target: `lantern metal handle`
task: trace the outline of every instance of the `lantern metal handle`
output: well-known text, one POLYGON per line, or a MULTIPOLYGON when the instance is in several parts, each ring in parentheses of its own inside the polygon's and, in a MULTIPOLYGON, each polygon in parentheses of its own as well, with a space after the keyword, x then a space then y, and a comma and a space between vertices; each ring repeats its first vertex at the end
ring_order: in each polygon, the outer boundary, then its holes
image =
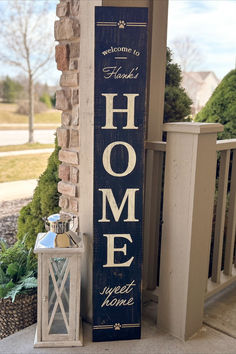
POLYGON ((42 217, 42 219, 44 222, 45 227, 46 231, 49 231, 50 230, 50 226, 48 221, 47 218, 48 217, 42 217))
POLYGON ((69 219, 66 221, 59 221, 59 220, 52 223, 49 222, 47 217, 43 217, 42 219, 44 222, 45 227, 46 231, 48 231, 50 230, 56 233, 61 233, 66 232, 71 230, 71 231, 75 232, 77 230, 73 229, 76 227, 75 218, 77 217, 73 215, 73 217, 72 215, 69 221, 69 219), (68 223, 69 225, 70 221, 73 221, 73 225, 70 227, 66 225, 68 223), (53 224, 53 226, 50 225, 53 224))

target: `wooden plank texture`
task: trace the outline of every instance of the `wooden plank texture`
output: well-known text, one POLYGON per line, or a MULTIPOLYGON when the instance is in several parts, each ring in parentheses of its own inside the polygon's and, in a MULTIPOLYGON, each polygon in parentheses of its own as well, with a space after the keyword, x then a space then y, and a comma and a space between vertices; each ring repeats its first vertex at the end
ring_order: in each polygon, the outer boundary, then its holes
POLYGON ((165 152, 166 150, 166 142, 162 141, 146 141, 145 146, 145 148, 146 150, 159 151, 165 152))
POLYGON ((224 139, 226 140, 221 140, 217 141, 217 143, 216 147, 217 151, 220 151, 232 149, 236 149, 236 139, 224 139))
POLYGON ((95 108, 94 125, 94 255, 93 278, 93 340, 97 341, 141 338, 141 284, 142 250, 143 190, 145 109, 148 11, 146 8, 97 7, 95 11, 95 108))

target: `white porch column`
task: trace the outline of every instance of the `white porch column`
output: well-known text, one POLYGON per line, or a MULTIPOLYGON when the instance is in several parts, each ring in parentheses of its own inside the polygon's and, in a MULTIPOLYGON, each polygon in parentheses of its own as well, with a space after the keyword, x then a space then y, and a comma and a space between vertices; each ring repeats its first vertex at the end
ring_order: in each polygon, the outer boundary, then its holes
POLYGON ((160 278, 160 292, 158 310, 158 325, 176 337, 185 340, 194 334, 202 325, 204 298, 208 273, 208 269, 215 186, 216 162, 216 144, 217 132, 222 131, 224 127, 219 124, 189 123, 172 123, 164 125, 164 129, 167 133, 167 143, 165 177, 164 205, 163 218, 164 222, 162 240, 160 278))
MULTIPOLYGON (((162 130, 164 110, 165 77, 166 67, 166 50, 167 30, 168 8, 168 0, 161 1, 152 1, 152 5, 149 12, 150 30, 149 44, 150 50, 149 56, 148 91, 147 101, 148 106, 147 119, 147 128, 146 137, 147 141, 162 141, 162 130)), ((145 205, 143 255, 143 289, 148 290, 155 290, 157 286, 158 258, 159 234, 161 195, 160 191, 161 187, 162 173, 162 154, 158 153, 154 154, 151 150, 146 152, 145 173, 145 205)))
POLYGON ((82 316, 92 322, 92 281, 93 253, 93 172, 94 142, 94 47, 95 35, 94 31, 95 25, 95 6, 102 6, 102 0, 80 1, 80 26, 81 30, 80 39, 80 91, 79 95, 80 107, 80 143, 79 188, 79 226, 81 233, 85 233, 85 256, 83 257, 82 278, 82 302, 81 306, 82 316))

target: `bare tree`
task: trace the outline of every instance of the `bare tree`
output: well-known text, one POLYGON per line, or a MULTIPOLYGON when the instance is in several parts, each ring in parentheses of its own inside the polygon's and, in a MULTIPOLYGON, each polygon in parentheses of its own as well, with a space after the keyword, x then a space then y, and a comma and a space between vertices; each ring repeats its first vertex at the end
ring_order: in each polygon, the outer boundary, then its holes
POLYGON ((0 9, 3 14, 1 21, 0 32, 0 44, 1 46, 0 59, 3 63, 14 66, 26 73, 28 80, 29 117, 29 143, 34 142, 34 84, 36 79, 47 69, 49 69, 50 62, 52 58, 54 43, 51 29, 49 23, 48 8, 49 4, 47 0, 36 1, 32 0, 9 0, 0 2, 0 9))
POLYGON ((180 37, 173 40, 171 44, 173 49, 175 59, 180 65, 183 72, 190 71, 191 71, 201 64, 203 60, 203 56, 200 50, 192 38, 191 38, 187 36, 185 37, 180 37))

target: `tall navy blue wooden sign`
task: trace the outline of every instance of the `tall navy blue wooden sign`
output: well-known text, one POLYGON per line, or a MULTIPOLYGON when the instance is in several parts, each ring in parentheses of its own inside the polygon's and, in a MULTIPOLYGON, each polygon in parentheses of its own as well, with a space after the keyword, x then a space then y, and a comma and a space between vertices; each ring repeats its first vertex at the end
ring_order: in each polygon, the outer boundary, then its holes
POLYGON ((93 340, 98 341, 141 338, 141 282, 142 248, 143 196, 144 142, 147 44, 147 30, 148 12, 146 8, 96 7, 95 28, 95 94, 94 139, 95 148, 94 153, 94 257, 93 280, 93 340))

